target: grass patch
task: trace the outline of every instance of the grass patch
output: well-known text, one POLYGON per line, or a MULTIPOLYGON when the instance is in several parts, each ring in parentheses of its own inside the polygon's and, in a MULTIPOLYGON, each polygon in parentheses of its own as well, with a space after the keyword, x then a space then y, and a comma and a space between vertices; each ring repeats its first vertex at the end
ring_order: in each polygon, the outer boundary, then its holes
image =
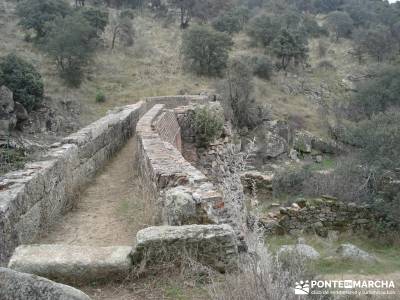
MULTIPOLYGON (((397 245, 386 245, 375 240, 359 235, 340 234, 337 240, 325 239, 315 235, 308 235, 304 236, 306 243, 318 251, 321 255, 321 259, 315 262, 312 267, 314 268, 316 273, 323 275, 328 274, 349 274, 372 275, 400 272, 400 247, 397 245), (351 243, 377 257, 378 262, 374 263, 357 262, 349 261, 337 258, 335 252, 339 245, 344 243, 351 243)), ((297 238, 288 235, 282 236, 275 236, 267 238, 267 244, 272 252, 276 252, 282 245, 288 245, 296 243, 297 238)))

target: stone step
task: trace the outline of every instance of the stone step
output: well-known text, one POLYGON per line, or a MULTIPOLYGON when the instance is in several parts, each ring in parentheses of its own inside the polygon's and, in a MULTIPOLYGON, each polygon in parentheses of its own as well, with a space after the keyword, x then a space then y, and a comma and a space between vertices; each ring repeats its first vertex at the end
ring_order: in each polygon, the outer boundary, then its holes
POLYGON ((73 284, 77 283, 81 284, 93 281, 112 280, 117 280, 126 278, 132 266, 130 255, 132 251, 132 247, 127 246, 105 247, 72 246, 68 245, 22 245, 17 247, 8 265, 9 268, 17 271, 45 277, 60 282, 73 284))

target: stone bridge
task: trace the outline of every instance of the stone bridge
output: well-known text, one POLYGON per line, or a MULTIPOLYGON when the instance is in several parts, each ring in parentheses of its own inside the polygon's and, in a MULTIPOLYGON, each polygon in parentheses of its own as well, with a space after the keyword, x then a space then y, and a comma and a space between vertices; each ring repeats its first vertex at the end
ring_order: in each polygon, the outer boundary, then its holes
POLYGON ((224 199, 222 194, 214 184, 199 170, 185 160, 181 153, 182 144, 181 129, 174 108, 192 103, 207 104, 211 99, 207 96, 172 96, 148 98, 134 104, 112 110, 108 115, 53 145, 43 160, 27 164, 23 170, 9 173, 0 178, 0 267, 7 265, 14 270, 39 275, 62 282, 94 280, 125 274, 137 263, 156 263, 160 256, 164 258, 170 255, 176 258, 177 253, 185 253, 214 268, 222 271, 233 267, 238 250, 237 235, 230 225, 224 223, 224 199), (135 247, 118 246, 112 247, 84 247, 60 245, 29 245, 58 220, 62 214, 69 210, 76 196, 95 175, 125 143, 131 136, 137 136, 137 156, 140 175, 150 196, 148 201, 154 201, 157 208, 156 219, 159 226, 146 228, 138 233, 135 247))

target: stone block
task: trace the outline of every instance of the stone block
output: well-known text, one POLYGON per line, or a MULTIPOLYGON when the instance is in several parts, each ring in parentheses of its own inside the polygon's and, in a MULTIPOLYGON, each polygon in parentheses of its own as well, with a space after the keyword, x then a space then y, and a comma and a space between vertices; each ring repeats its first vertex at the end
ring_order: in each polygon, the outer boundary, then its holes
POLYGON ((238 254, 236 235, 233 229, 227 224, 221 225, 196 225, 174 226, 166 226, 150 227, 142 230, 137 233, 137 243, 132 255, 134 264, 156 265, 168 261, 173 261, 187 258, 188 257, 217 270, 222 272, 235 268, 238 254))
POLYGON ((89 296, 78 290, 69 286, 57 283, 35 275, 18 272, 5 268, 0 268, 0 299, 5 300, 42 300, 46 299, 57 300, 90 300, 89 296))
POLYGON ((104 247, 72 246, 66 245, 21 245, 15 249, 14 253, 10 260, 8 267, 17 271, 41 276, 64 283, 82 283, 95 281, 124 279, 128 274, 132 265, 130 255, 132 248, 128 246, 104 247))

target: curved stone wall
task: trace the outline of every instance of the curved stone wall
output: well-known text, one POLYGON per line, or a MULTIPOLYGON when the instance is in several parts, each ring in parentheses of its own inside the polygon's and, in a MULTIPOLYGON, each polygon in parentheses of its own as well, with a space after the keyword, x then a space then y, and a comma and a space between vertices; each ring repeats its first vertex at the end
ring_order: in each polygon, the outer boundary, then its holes
MULTIPOLYGON (((18 245, 31 243, 43 232, 47 231, 50 226, 57 220, 62 213, 69 209, 75 196, 86 183, 92 179, 98 170, 102 168, 115 152, 121 148, 129 137, 135 133, 136 126, 140 117, 157 103, 161 103, 170 108, 195 102, 204 103, 208 101, 208 96, 169 96, 148 98, 135 104, 113 110, 106 116, 75 133, 63 139, 60 143, 54 144, 42 161, 30 163, 22 170, 12 172, 0 177, 0 266, 5 265, 14 250, 18 245)), ((170 136, 169 132, 161 134, 166 139, 175 139, 179 144, 178 134, 174 131, 170 136)), ((160 120, 160 128, 162 125, 165 120, 160 120)))
POLYGON ((223 223, 221 219, 224 204, 222 195, 203 173, 190 164, 182 155, 180 151, 180 130, 174 112, 165 109, 164 104, 158 104, 148 111, 140 120, 137 126, 138 151, 140 166, 140 173, 145 182, 152 199, 157 202, 160 209, 159 222, 170 225, 199 224, 218 224, 223 223))

